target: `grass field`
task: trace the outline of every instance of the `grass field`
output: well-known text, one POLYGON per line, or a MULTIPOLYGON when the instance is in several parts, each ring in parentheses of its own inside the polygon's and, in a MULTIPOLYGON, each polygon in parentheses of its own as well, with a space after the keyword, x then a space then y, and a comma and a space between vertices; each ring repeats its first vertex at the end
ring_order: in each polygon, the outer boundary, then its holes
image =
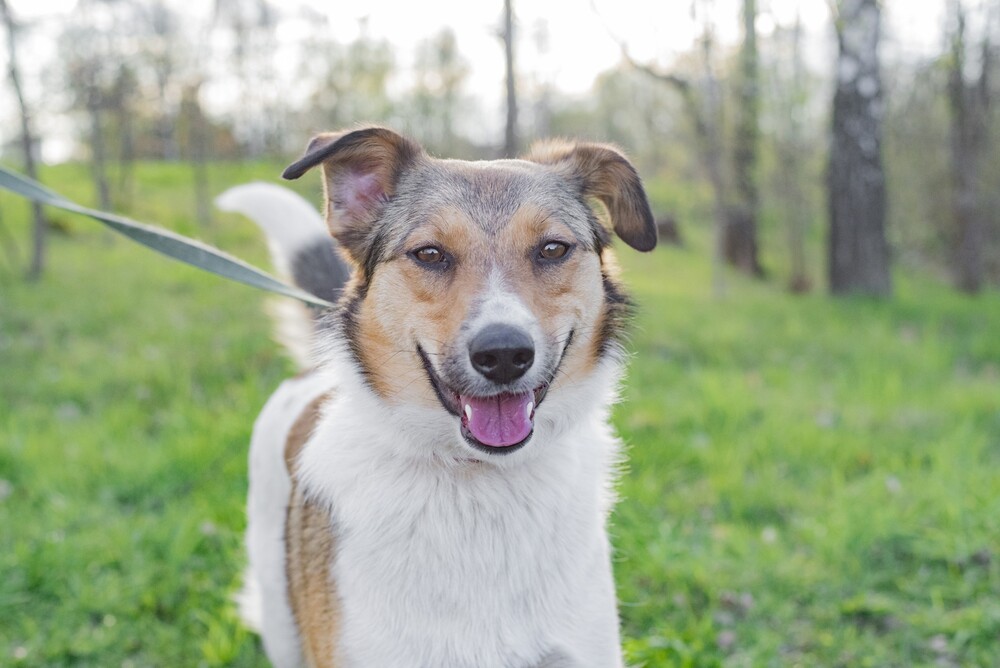
MULTIPOLYGON (((917 275, 898 275, 898 296, 890 302, 787 295, 776 285, 731 279, 726 299, 711 298, 708 263, 697 233, 689 250, 661 249, 647 256, 621 253, 627 276, 640 307, 633 338, 634 362, 615 421, 632 455, 612 527, 626 648, 634 666, 1000 666, 1000 293, 964 298, 917 275)), ((271 341, 259 293, 169 262, 98 229, 96 223, 57 214, 63 232, 53 236, 49 270, 43 282, 31 286, 0 265, 0 666, 265 666, 256 637, 241 629, 230 601, 242 566, 247 443, 253 416, 291 367, 271 341)), ((256 263, 265 261, 262 245, 249 225, 220 215, 212 228, 200 231, 190 223, 189 176, 179 167, 147 165, 140 171, 134 217, 200 235, 256 263)), ((54 188, 86 202, 89 191, 82 168, 62 167, 44 175, 54 188)), ((215 168, 213 189, 276 173, 277 166, 215 168)), ((7 195, 0 196, 2 221, 24 240, 23 206, 7 195)))

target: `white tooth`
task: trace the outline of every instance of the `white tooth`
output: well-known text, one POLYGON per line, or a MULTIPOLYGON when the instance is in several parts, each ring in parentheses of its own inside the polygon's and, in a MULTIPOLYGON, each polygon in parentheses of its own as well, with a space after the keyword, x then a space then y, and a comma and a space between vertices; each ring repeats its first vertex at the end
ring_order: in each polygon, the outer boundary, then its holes
POLYGON ((534 402, 529 402, 526 407, 526 417, 530 420, 534 406, 534 402))
POLYGON ((472 408, 470 404, 466 404, 464 408, 465 416, 466 414, 467 419, 471 420, 472 416, 472 408))

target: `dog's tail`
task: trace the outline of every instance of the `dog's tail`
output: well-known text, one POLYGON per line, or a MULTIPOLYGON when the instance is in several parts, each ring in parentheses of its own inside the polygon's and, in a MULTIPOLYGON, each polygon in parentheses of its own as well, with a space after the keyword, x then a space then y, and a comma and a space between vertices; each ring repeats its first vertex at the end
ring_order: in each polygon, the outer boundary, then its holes
MULTIPOLYGON (((255 182, 230 188, 216 198, 215 203, 220 210, 243 214, 257 224, 265 234, 275 268, 281 276, 314 295, 335 303, 349 277, 350 270, 339 254, 322 218, 313 206, 293 191, 271 183, 255 182)), ((320 314, 300 304, 282 300, 272 302, 269 309, 277 324, 277 338, 288 350, 294 360, 303 368, 311 366, 312 341, 320 314)))

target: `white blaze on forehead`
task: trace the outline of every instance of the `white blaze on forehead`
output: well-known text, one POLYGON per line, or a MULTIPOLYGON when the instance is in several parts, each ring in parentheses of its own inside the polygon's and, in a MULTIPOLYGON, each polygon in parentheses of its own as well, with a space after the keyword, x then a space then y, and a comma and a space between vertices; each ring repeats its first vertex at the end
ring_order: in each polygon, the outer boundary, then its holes
POLYGON ((490 273, 480 294, 475 297, 471 318, 466 325, 467 337, 471 339, 485 327, 491 324, 506 324, 521 329, 529 335, 535 345, 535 362, 538 367, 544 353, 541 344, 543 339, 541 329, 537 318, 499 269, 493 269, 490 273))

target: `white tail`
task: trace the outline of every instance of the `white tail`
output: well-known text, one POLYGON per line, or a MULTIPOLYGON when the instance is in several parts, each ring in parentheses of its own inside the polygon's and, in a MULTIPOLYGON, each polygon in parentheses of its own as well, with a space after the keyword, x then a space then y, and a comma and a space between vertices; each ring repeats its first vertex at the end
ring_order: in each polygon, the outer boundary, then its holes
MULTIPOLYGON (((311 204, 289 189, 271 183, 255 182, 230 188, 216 198, 215 205, 223 211, 239 213, 249 218, 265 233, 275 269, 282 276, 315 295, 334 302, 349 275, 349 270, 336 253, 334 243, 321 216, 311 204)), ((269 305, 269 312, 276 322, 276 338, 288 351, 300 368, 310 368, 312 341, 315 326, 314 313, 302 304, 285 300, 274 300, 269 305)))
POLYGON ((321 216, 312 205, 296 193, 284 187, 264 182, 254 182, 229 188, 215 199, 215 206, 223 211, 239 213, 251 219, 265 233, 276 270, 284 276, 291 276, 291 261, 300 250, 319 240, 325 240, 329 238, 326 226, 321 216))

